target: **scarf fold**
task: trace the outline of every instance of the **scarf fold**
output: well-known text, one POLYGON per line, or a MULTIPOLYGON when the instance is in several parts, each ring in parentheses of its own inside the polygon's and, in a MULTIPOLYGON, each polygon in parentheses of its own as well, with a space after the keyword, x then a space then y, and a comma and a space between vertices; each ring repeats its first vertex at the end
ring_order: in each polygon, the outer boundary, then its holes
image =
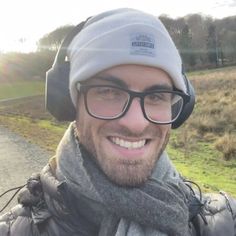
POLYGON ((163 153, 157 162, 156 167, 152 175, 146 183, 139 187, 123 187, 116 185, 109 180, 100 169, 87 151, 79 145, 74 132, 75 126, 73 122, 66 132, 57 149, 57 178, 62 181, 66 181, 70 192, 79 198, 81 195, 85 198, 88 205, 93 207, 101 217, 98 221, 100 225, 100 231, 99 236, 129 236, 133 235, 140 236, 190 236, 188 224, 189 216, 185 188, 181 185, 184 185, 176 170, 171 163, 166 153, 163 153))

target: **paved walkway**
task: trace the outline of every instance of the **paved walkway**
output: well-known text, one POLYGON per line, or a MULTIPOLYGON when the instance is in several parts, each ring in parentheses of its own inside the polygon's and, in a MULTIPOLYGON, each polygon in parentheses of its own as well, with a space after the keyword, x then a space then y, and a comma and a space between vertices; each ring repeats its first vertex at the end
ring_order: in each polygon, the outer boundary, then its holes
MULTIPOLYGON (((11 132, 7 129, 1 126, 0 127, 0 195, 5 191, 11 188, 25 184, 28 178, 33 173, 38 173, 41 169, 47 162, 51 155, 37 146, 28 142, 22 137, 11 132)), ((0 199, 0 210, 5 202, 11 197, 14 192, 9 193, 0 199)))

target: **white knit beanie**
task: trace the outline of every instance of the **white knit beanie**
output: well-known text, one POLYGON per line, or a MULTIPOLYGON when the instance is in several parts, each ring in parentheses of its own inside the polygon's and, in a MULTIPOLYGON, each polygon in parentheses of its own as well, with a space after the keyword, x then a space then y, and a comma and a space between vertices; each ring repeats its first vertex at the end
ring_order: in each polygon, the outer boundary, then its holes
POLYGON ((182 63, 181 58, 169 34, 164 26, 159 19, 152 15, 133 9, 119 9, 102 13, 89 19, 80 33, 78 33, 69 45, 67 53, 70 61, 70 77, 69 88, 73 104, 76 105, 77 93, 76 85, 78 81, 83 81, 106 69, 119 65, 126 64, 134 64, 150 66, 162 69, 167 72, 172 79, 176 88, 186 92, 186 86, 182 74, 182 63))

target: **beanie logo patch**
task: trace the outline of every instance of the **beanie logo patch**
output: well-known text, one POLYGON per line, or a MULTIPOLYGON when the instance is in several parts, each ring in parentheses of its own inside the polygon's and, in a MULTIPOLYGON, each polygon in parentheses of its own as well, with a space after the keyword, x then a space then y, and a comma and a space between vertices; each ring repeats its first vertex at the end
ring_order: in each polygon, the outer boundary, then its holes
POLYGON ((131 34, 130 39, 130 54, 133 55, 144 55, 154 57, 155 55, 155 39, 153 35, 152 34, 140 33, 134 33, 136 34, 131 34))

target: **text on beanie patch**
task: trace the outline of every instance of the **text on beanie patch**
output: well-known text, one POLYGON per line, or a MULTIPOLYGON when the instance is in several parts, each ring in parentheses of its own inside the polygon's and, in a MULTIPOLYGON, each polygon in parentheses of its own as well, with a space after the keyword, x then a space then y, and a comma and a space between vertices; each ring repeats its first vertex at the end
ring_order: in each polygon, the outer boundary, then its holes
POLYGON ((130 54, 133 55, 143 55, 155 57, 155 39, 153 35, 152 34, 140 33, 132 33, 130 37, 130 54))

